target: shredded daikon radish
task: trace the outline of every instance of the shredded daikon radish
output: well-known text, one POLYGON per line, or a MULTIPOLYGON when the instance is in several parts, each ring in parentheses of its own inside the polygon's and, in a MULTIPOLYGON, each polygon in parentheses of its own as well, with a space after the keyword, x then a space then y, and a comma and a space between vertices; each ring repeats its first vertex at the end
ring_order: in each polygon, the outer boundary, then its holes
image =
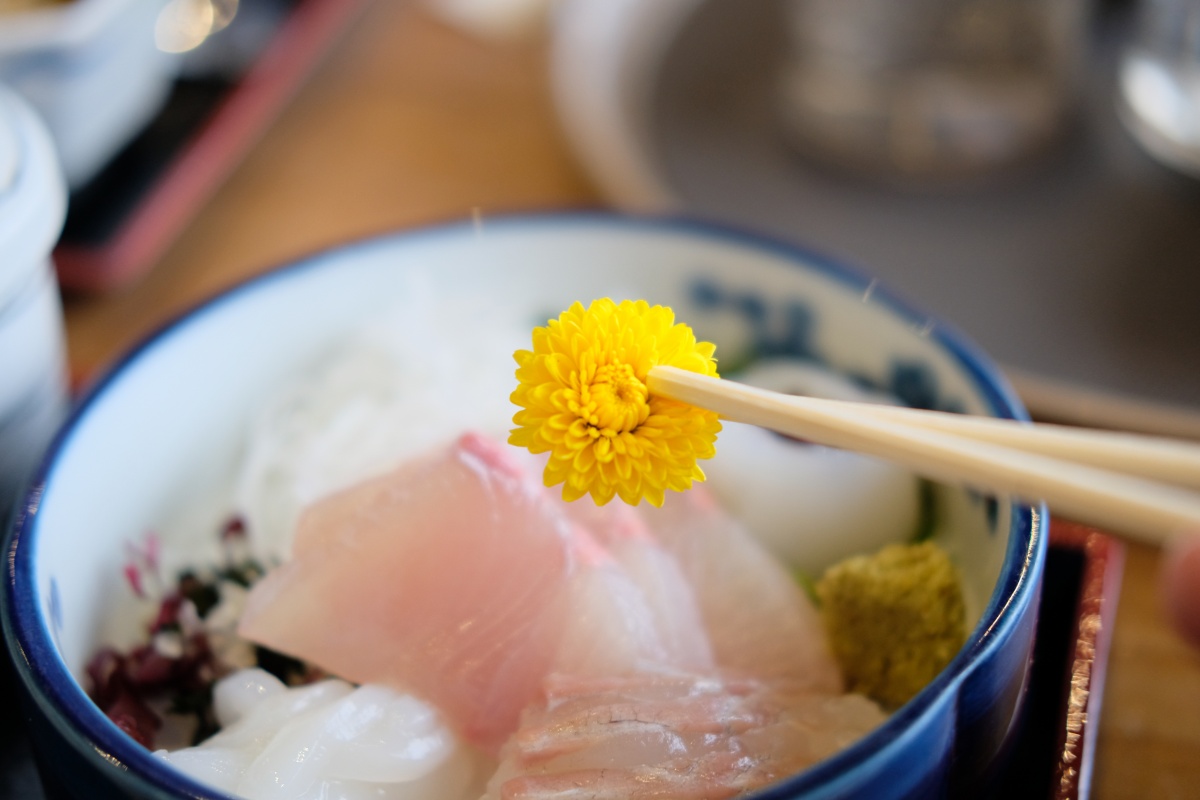
POLYGON ((325 495, 385 471, 409 457, 449 441, 469 427, 504 439, 515 409, 508 400, 513 381, 512 353, 527 339, 529 323, 510 311, 479 300, 448 315, 420 276, 415 276, 402 302, 383 317, 367 323, 288 385, 264 407, 249 432, 246 453, 235 485, 234 504, 246 520, 257 551, 283 557, 290 553, 291 535, 301 508, 325 495))

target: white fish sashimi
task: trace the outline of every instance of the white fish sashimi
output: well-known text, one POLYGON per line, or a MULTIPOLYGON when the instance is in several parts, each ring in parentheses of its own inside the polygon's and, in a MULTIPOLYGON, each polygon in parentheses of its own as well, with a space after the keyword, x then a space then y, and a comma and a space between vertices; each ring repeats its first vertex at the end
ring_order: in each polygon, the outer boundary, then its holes
POLYGON ((699 671, 651 671, 602 674, 560 671, 546 678, 541 699, 524 710, 518 730, 503 748, 500 767, 489 783, 486 800, 712 800, 738 796, 802 771, 867 733, 886 719, 881 709, 865 698, 840 694, 843 683, 815 609, 784 567, 700 489, 669 498, 661 510, 586 509, 573 515, 588 524, 647 597, 655 595, 655 586, 680 584, 707 631, 713 665, 699 671), (664 580, 659 572, 664 568, 676 578, 664 580))
MULTIPOLYGON (((620 581, 631 585, 613 596, 647 609, 654 629, 655 647, 659 653, 657 660, 674 668, 694 672, 711 671, 715 665, 707 631, 704 627, 695 595, 674 557, 665 551, 633 508, 623 503, 611 503, 600 508, 589 501, 563 504, 571 518, 586 528, 618 565, 624 576, 620 581)), ((577 672, 560 662, 556 667, 558 671, 577 672)), ((621 614, 630 618, 631 608, 621 614)))
MULTIPOLYGON (((669 498, 663 509, 565 507, 496 442, 468 433, 447 449, 332 496, 306 510, 294 540, 294 559, 254 587, 240 629, 248 638, 359 682, 411 692, 436 706, 449 726, 484 752, 502 759, 486 795, 497 800, 728 798, 802 770, 878 724, 884 716, 869 700, 839 697, 842 682, 816 611, 786 569, 701 489, 669 498)), ((298 717, 266 744, 236 786, 255 800, 375 796, 363 792, 418 781, 457 751, 426 740, 410 708, 399 732, 377 711, 395 700, 358 701, 350 695, 298 717), (364 742, 387 733, 408 744, 364 742)))
POLYGON ((703 630, 697 628, 695 645, 680 644, 681 636, 664 637, 658 624, 660 620, 652 611, 638 585, 610 559, 610 563, 597 565, 581 572, 571 580, 568 592, 568 618, 572 621, 563 633, 559 649, 551 669, 581 676, 602 676, 621 675, 644 671, 672 671, 699 664, 711 663, 703 630))
POLYGON ((571 524, 546 504, 541 488, 505 459, 500 446, 479 436, 465 436, 456 446, 330 497, 307 510, 296 535, 294 559, 269 574, 253 588, 240 631, 248 639, 317 664, 328 671, 359 683, 379 683, 409 690, 434 703, 461 734, 477 744, 497 747, 515 726, 520 710, 536 693, 541 677, 549 670, 567 621, 562 596, 577 561, 571 524))
POLYGON ((559 675, 548 680, 544 702, 527 710, 519 731, 506 746, 500 767, 489 783, 485 800, 549 800, 563 798, 710 800, 737 796, 801 771, 869 731, 885 718, 875 705, 860 697, 778 693, 760 681, 674 674, 670 676, 636 676, 618 680, 588 680, 559 675))
POLYGON ((835 694, 842 692, 842 679, 816 609, 786 569, 734 519, 723 512, 702 487, 668 497, 662 508, 643 510, 643 517, 666 550, 674 555, 693 588, 718 667, 805 690, 835 694))
POLYGON ((470 433, 445 450, 326 499, 306 511, 296 534, 294 559, 268 575, 253 589, 239 630, 248 639, 317 664, 332 673, 362 683, 380 683, 411 691, 436 705, 465 739, 493 754, 516 727, 522 709, 537 697, 542 680, 555 669, 587 675, 712 667, 706 636, 683 580, 676 575, 677 592, 655 598, 657 613, 644 590, 622 567, 501 444, 470 433), (690 626, 677 623, 690 613, 690 626))

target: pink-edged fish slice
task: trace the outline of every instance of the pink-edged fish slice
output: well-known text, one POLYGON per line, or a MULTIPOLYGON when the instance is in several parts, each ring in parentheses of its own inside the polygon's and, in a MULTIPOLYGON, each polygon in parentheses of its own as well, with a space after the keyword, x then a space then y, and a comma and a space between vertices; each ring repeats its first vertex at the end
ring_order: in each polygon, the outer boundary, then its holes
POLYGON ((410 691, 435 704, 464 738, 494 752, 517 725, 519 713, 536 695, 555 658, 568 620, 565 596, 580 557, 574 526, 548 501, 542 488, 507 458, 502 445, 469 433, 445 450, 319 501, 301 517, 292 560, 270 573, 252 590, 239 632, 248 639, 308 661, 355 683, 381 683, 410 691))

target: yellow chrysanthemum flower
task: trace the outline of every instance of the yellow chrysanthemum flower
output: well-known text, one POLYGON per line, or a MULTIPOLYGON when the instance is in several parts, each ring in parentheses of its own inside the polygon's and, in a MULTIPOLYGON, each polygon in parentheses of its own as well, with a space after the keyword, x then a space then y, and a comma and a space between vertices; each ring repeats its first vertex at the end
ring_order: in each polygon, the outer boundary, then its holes
POLYGON ((698 342, 688 325, 676 323, 672 309, 639 301, 600 299, 585 309, 580 302, 533 332, 533 351, 516 351, 518 386, 510 399, 523 410, 516 412, 509 442, 537 453, 551 453, 544 474, 545 486, 563 485, 563 499, 571 501, 590 493, 597 504, 604 505, 616 495, 633 506, 644 498, 657 507, 662 505, 666 488, 683 492, 705 477, 696 460, 714 456, 714 443, 721 426, 716 413, 648 393, 646 381, 652 366, 668 365, 716 377, 713 343, 698 342))

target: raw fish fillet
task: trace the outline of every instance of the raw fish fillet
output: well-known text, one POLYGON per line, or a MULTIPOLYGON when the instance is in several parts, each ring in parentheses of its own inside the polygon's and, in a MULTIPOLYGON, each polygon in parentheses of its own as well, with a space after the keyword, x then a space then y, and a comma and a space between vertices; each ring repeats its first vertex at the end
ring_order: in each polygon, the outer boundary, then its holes
MULTIPOLYGON (((709 634, 715 666, 693 672, 646 672, 594 677, 558 671, 546 679, 541 697, 522 715, 521 726, 502 750, 500 768, 489 782, 486 800, 715 800, 738 796, 795 774, 838 751, 879 725, 886 717, 874 703, 860 696, 841 694, 841 680, 815 609, 781 564, 701 492, 669 497, 664 508, 640 513, 626 507, 571 507, 570 516, 588 527, 650 598, 665 587, 681 587, 698 605, 687 604, 688 614, 699 614, 709 634)), ((697 623, 683 616, 681 627, 697 623)))
MULTIPOLYGON (((358 683, 381 683, 411 691, 435 704, 463 737, 493 753, 515 729, 522 709, 538 698, 542 680, 553 670, 589 677, 712 667, 696 610, 672 613, 692 614, 692 628, 662 633, 664 614, 653 611, 646 595, 620 564, 496 443, 469 433, 444 452, 322 500, 303 514, 296 534, 292 561, 271 573, 252 590, 239 632, 246 638, 317 664, 332 673, 358 683)), ((695 604, 689 593, 680 602, 695 604)))
POLYGON ((557 675, 547 680, 542 700, 523 714, 521 727, 504 748, 500 768, 489 782, 485 800, 702 800, 716 800, 735 796, 793 775, 844 747, 878 725, 885 718, 876 705, 857 695, 787 694, 754 679, 723 680, 713 676, 681 675, 645 675, 616 679, 589 680, 557 675))
POLYGON ((434 703, 459 732, 473 742, 495 749, 514 728, 522 708, 533 698, 555 659, 567 620, 566 589, 582 553, 575 530, 534 482, 491 441, 469 433, 443 451, 331 496, 309 507, 300 519, 290 562, 269 573, 252 591, 238 632, 248 639, 314 663, 336 675, 356 683, 379 683, 409 690, 434 703))
MULTIPOLYGON (((640 592, 648 605, 666 653, 665 661, 684 671, 698 672, 711 671, 715 666, 712 651, 693 589, 684 575, 676 559, 661 546, 636 511, 625 503, 613 503, 600 507, 591 502, 578 501, 573 503, 563 503, 566 513, 588 531, 612 556, 640 592)), ((558 664, 556 668, 566 670, 566 665, 558 664)))
POLYGON ((563 506, 496 443, 468 434, 446 451, 329 498, 305 512, 296 535, 293 561, 271 574, 252 591, 241 631, 251 639, 306 659, 352 681, 380 683, 411 691, 436 705, 453 728, 503 761, 488 797, 527 800, 546 798, 719 798, 733 796, 799 771, 857 738, 882 720, 882 712, 863 698, 836 696, 842 685, 815 612, 785 570, 703 494, 672 498, 661 512, 645 516, 624 507, 563 506))
POLYGON ((705 632, 700 624, 694 598, 689 594, 682 598, 689 606, 694 625, 688 628, 663 629, 664 615, 656 612, 640 586, 607 551, 599 550, 604 556, 578 570, 568 582, 567 597, 569 624, 564 632, 550 670, 586 677, 603 677, 644 672, 671 672, 680 670, 712 668, 712 661, 705 632))
POLYGON ((841 675, 829 647, 818 612, 787 570, 742 525, 725 513, 702 487, 683 493, 670 493, 662 508, 649 508, 639 512, 664 548, 673 555, 694 590, 718 668, 785 685, 795 690, 837 694, 844 690, 841 675))

